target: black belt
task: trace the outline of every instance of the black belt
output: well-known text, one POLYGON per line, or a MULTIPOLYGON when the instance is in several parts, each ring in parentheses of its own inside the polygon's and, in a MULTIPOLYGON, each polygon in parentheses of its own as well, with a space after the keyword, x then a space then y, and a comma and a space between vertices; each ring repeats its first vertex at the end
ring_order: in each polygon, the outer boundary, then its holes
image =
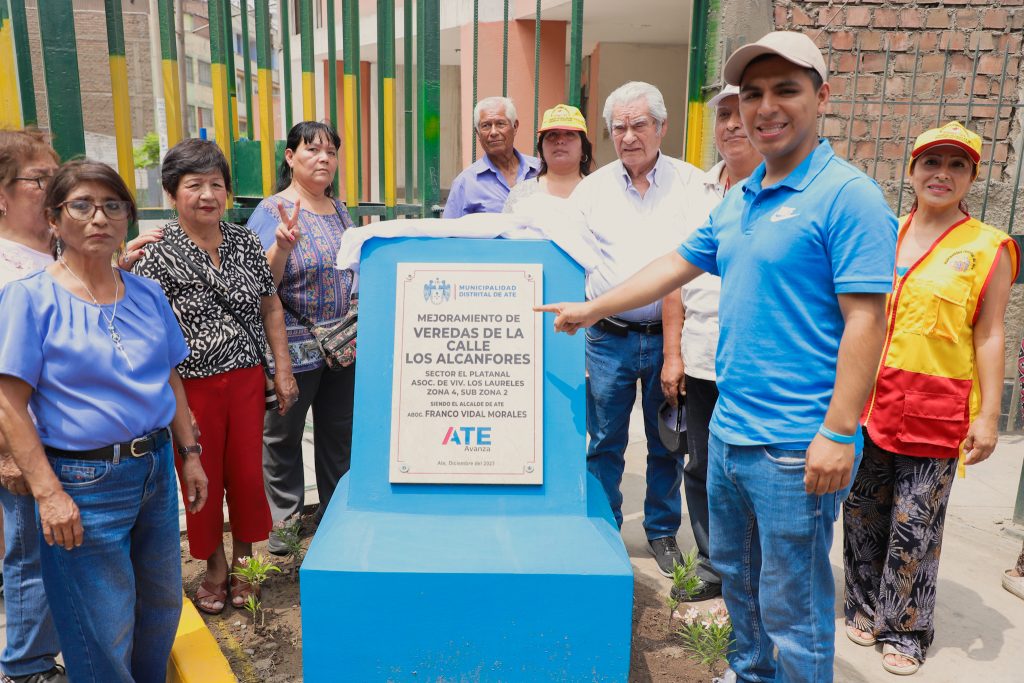
POLYGON ((597 328, 618 336, 627 336, 628 332, 636 332, 647 335, 658 335, 662 334, 663 326, 661 321, 639 322, 624 320, 620 318, 612 316, 598 321, 595 325, 597 328))
POLYGON ((48 456, 81 460, 116 461, 123 457, 141 457, 159 449, 170 441, 169 429, 165 427, 130 441, 89 450, 79 451, 64 450, 48 446, 44 447, 48 456))

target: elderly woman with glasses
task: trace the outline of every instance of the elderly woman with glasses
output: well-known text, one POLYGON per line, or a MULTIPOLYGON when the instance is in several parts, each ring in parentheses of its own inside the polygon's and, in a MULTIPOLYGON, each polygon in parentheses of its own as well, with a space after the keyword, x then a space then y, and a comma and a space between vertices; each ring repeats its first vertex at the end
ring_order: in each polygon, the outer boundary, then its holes
POLYGON ((57 238, 57 263, 0 289, 0 431, 37 505, 42 537, 42 576, 71 680, 100 683, 163 680, 181 608, 179 542, 171 433, 181 446, 182 487, 192 513, 204 508, 207 480, 197 456, 182 382, 175 368, 189 350, 163 294, 153 282, 118 270, 111 264, 136 213, 129 189, 113 169, 97 162, 75 160, 62 167, 49 184, 43 206, 57 238))
POLYGON ((252 543, 267 539, 273 522, 264 489, 261 457, 265 407, 265 354, 268 341, 276 370, 273 381, 281 415, 295 403, 298 393, 287 348, 283 311, 265 254, 256 236, 244 227, 221 221, 232 185, 227 161, 215 143, 189 138, 169 150, 162 163, 162 185, 179 217, 165 226, 162 240, 149 246, 134 271, 157 281, 170 301, 192 352, 178 366, 198 429, 203 462, 210 480, 211 502, 201 511, 186 514, 190 554, 207 562, 206 575, 196 594, 196 606, 205 613, 218 614, 225 608, 229 586, 233 606, 240 607, 258 589, 230 574, 243 557, 252 556, 252 543), (223 503, 226 497, 232 536, 232 562, 228 564, 223 539, 223 503))

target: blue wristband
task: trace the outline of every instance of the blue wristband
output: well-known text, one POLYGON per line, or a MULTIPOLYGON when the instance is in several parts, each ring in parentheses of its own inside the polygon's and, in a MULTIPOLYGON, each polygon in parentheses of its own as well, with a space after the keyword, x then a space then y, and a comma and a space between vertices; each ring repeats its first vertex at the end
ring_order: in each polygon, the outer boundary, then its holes
POLYGON ((839 434, 827 428, 823 424, 818 428, 818 433, 828 439, 840 444, 853 444, 856 438, 856 434, 848 435, 839 434))

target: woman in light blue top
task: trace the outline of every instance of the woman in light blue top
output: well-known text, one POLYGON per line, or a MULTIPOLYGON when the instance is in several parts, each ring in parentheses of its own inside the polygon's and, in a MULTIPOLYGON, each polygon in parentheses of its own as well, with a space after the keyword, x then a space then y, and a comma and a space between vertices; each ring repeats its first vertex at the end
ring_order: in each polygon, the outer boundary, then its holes
POLYGON ((136 210, 129 190, 113 169, 97 162, 75 161, 62 166, 49 185, 44 204, 58 244, 58 261, 42 271, 7 285, 0 293, 0 430, 37 503, 41 530, 43 578, 71 681, 106 683, 163 680, 181 609, 181 577, 177 504, 169 426, 184 461, 182 486, 193 510, 204 506, 207 485, 176 366, 189 353, 180 328, 158 284, 111 267, 136 210))

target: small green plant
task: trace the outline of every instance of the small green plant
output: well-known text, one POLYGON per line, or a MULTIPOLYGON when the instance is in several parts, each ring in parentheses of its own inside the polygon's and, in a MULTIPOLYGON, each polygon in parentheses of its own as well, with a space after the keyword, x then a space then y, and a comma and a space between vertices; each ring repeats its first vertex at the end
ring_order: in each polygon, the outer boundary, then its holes
POLYGON ((253 588, 253 592, 249 594, 243 606, 253 616, 253 626, 255 631, 257 625, 262 626, 265 621, 265 615, 259 595, 261 585, 268 580, 270 573, 282 571, 278 566, 257 552, 251 557, 241 557, 232 575, 246 582, 253 588))
POLYGON ((670 595, 665 598, 665 603, 669 610, 668 625, 669 630, 671 630, 672 626, 673 619, 675 615, 675 611, 680 603, 670 595))
POLYGON ((298 569, 304 559, 305 549, 302 542, 301 531, 301 521, 297 518, 292 522, 281 526, 275 532, 278 539, 285 547, 288 554, 292 559, 294 571, 293 580, 298 580, 298 569))
POLYGON ((700 588, 701 580, 697 574, 698 557, 696 547, 683 556, 683 564, 674 563, 673 570, 671 596, 678 601, 682 601, 695 595, 700 588))
POLYGON ((160 148, 158 135, 154 131, 146 134, 141 145, 133 149, 134 164, 136 168, 144 169, 154 167, 160 165, 160 148))
POLYGON ((683 627, 676 631, 689 655, 694 660, 708 668, 709 672, 713 674, 718 666, 734 647, 735 641, 732 637, 732 628, 730 618, 724 605, 720 605, 704 613, 691 606, 682 617, 683 627))

